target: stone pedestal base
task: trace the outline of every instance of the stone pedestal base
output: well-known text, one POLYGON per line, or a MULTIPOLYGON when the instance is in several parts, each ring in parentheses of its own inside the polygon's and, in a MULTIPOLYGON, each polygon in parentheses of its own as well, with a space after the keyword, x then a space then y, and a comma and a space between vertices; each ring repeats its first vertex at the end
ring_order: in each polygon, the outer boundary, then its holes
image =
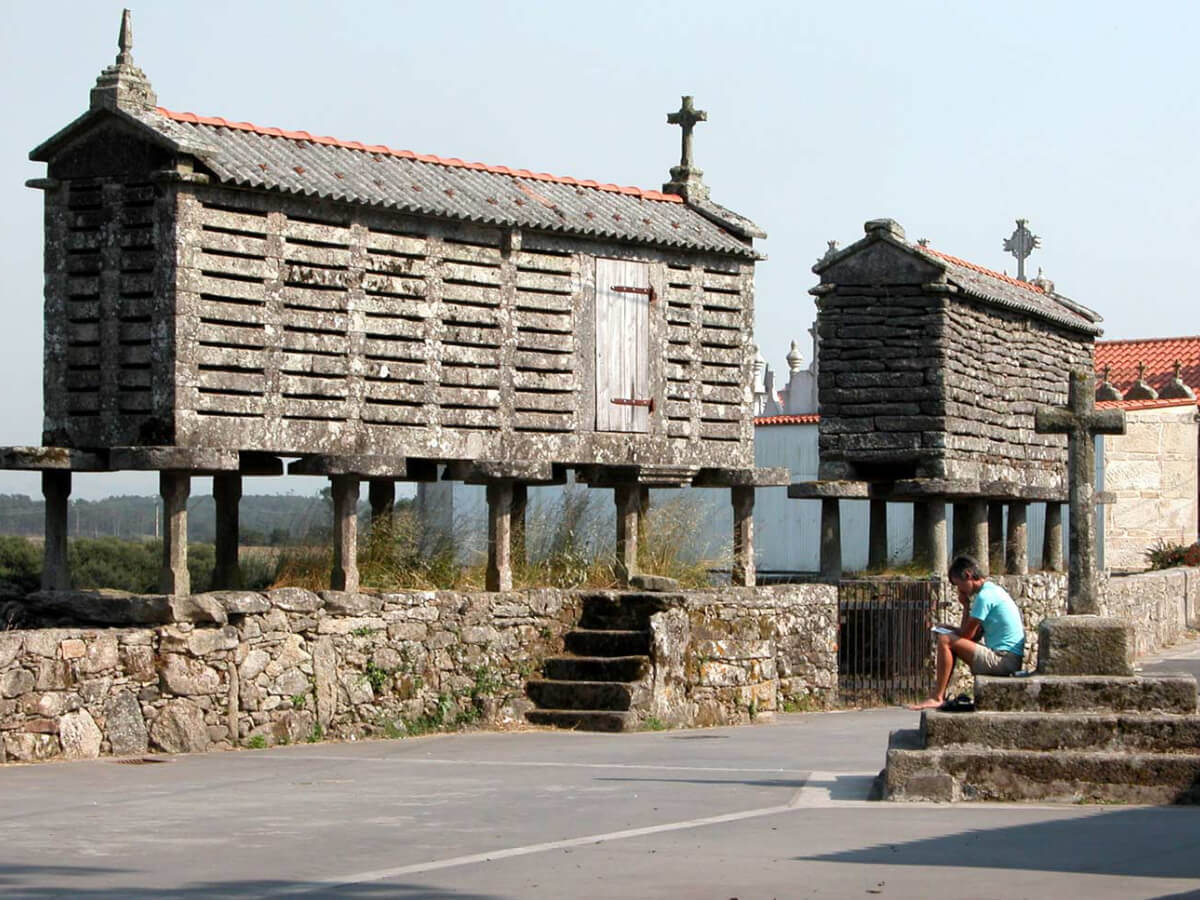
POLYGON ((1039 626, 1038 649, 1038 673, 1042 675, 1076 676, 1083 675, 1112 676, 1132 676, 1135 642, 1133 625, 1120 619, 1095 616, 1069 615, 1045 619, 1039 626))

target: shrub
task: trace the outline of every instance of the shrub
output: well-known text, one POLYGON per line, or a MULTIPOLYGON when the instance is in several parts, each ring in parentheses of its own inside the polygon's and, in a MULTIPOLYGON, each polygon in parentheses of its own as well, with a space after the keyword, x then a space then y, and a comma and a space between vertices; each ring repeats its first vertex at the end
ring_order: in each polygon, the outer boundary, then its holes
POLYGON ((1191 545, 1185 550, 1183 558, 1183 563, 1188 566, 1200 566, 1200 542, 1196 542, 1191 545))
POLYGON ((14 536, 0 536, 0 584, 8 584, 17 592, 25 594, 37 590, 40 584, 42 565, 42 555, 38 547, 24 537, 14 536))
POLYGON ((1185 564, 1185 557, 1189 549, 1182 544, 1169 542, 1161 538, 1144 553, 1150 570, 1156 570, 1177 567, 1185 564))

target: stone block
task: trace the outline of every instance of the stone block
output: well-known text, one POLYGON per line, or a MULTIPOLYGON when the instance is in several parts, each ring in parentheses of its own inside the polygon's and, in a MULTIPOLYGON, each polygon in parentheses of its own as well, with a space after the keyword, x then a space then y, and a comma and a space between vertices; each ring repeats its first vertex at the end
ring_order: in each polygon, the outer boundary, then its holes
POLYGON ((221 600, 212 594, 194 594, 169 598, 173 618, 174 622, 207 623, 224 625, 228 622, 227 610, 221 600))
POLYGON ((214 669, 197 660, 178 654, 169 654, 165 657, 161 675, 161 683, 165 692, 181 696, 202 695, 209 695, 217 692, 220 686, 220 676, 214 669))
POLYGON ((377 617, 341 616, 337 617, 327 617, 319 619, 317 631, 322 634, 346 635, 354 633, 376 632, 382 631, 387 627, 384 619, 377 617))
POLYGON ((211 743, 208 733, 203 711, 199 706, 187 699, 175 699, 166 704, 154 719, 149 730, 149 736, 152 742, 163 750, 171 753, 207 751, 211 743))
POLYGON ((89 712, 85 708, 61 716, 58 725, 58 732, 63 755, 66 759, 93 759, 99 756, 102 739, 102 734, 89 712))
POLYGON ((236 627, 227 625, 220 628, 195 629, 188 638, 187 646, 190 653, 199 657, 219 652, 233 650, 239 646, 239 635, 236 627))
POLYGON ((122 690, 112 695, 104 705, 105 733, 109 741, 113 755, 120 756, 141 754, 146 752, 148 745, 148 734, 137 698, 130 691, 122 690))
POLYGON ((1087 711, 1156 711, 1181 714, 1194 714, 1197 710, 1197 685, 1195 677, 1189 674, 1164 674, 1148 676, 1046 676, 1036 675, 1023 678, 976 676, 974 692, 977 710, 1000 711, 1080 712, 1087 711))
MULTIPOLYGON (((82 674, 93 674, 116 669, 119 663, 118 641, 115 635, 109 634, 98 634, 86 643, 84 656, 78 664, 78 671, 82 674)), ((64 641, 64 651, 67 642, 64 641)))
POLYGON ((380 596, 360 593, 351 593, 330 590, 320 592, 319 596, 323 600, 325 610, 332 615, 359 616, 377 613, 382 609, 383 602, 380 596))
POLYGON ((653 592, 671 592, 678 591, 680 586, 678 580, 664 576, 638 573, 630 576, 629 585, 632 589, 653 592))
POLYGON ((25 668, 18 668, 7 671, 0 678, 0 697, 9 698, 15 698, 32 690, 35 685, 35 675, 25 668))
POLYGON ((173 620, 168 597, 153 595, 136 595, 126 592, 110 590, 89 591, 46 591, 33 593, 26 599, 31 612, 40 619, 120 627, 165 624, 173 620))
POLYGON ((82 658, 86 654, 87 648, 86 644, 81 639, 68 639, 61 642, 60 646, 61 658, 69 660, 82 658))
POLYGON ((298 588, 287 587, 268 591, 267 596, 271 604, 278 609, 290 612, 313 612, 323 607, 324 602, 320 596, 311 592, 298 588))
POLYGON ((1038 629, 1038 675, 1102 675, 1133 676, 1133 663, 1136 647, 1133 624, 1123 620, 1096 616, 1070 615, 1044 619, 1038 629))
POLYGON ((267 612, 270 608, 270 601, 262 593, 247 591, 219 591, 208 594, 223 606, 227 615, 238 615, 259 614, 267 612))
POLYGON ((23 637, 21 633, 0 631, 0 669, 5 668, 15 661, 22 650, 23 644, 23 637))
POLYGON ((50 734, 37 734, 21 732, 9 732, 4 735, 5 754, 12 759, 29 762, 51 759, 59 754, 59 743, 56 735, 50 734))

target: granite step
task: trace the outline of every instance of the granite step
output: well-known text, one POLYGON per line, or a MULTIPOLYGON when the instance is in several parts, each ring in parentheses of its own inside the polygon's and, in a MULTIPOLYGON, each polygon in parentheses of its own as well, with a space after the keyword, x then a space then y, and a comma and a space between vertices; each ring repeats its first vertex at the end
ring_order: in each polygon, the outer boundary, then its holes
POLYGON ((1197 684, 1194 676, 1183 673, 1134 676, 1069 676, 1035 675, 1024 677, 975 676, 975 708, 980 711, 1067 712, 1150 712, 1154 711, 1194 715, 1197 711, 1197 684))
POLYGON ((601 630, 577 628, 564 635, 564 646, 568 652, 582 656, 613 657, 641 655, 648 656, 650 652, 650 633, 646 630, 605 629, 601 630))
POLYGON ((609 657, 581 656, 567 656, 547 658, 544 662, 542 672, 545 679, 572 681, 607 681, 630 682, 637 681, 645 677, 650 671, 650 658, 644 655, 609 657))
POLYGON ((665 607, 663 596, 659 594, 624 593, 615 595, 594 595, 583 598, 579 627, 587 629, 648 630, 651 616, 665 607))
POLYGON ((968 801, 1166 804, 1200 804, 1200 752, 1167 754, 1084 750, 1046 751, 982 748, 911 749, 911 737, 895 740, 888 752, 881 793, 888 800, 968 801))
POLYGON ((636 686, 626 683, 608 681, 571 681, 536 679, 526 682, 526 693, 540 709, 620 711, 627 711, 632 707, 636 686))
POLYGON ((636 730, 638 723, 636 714, 628 711, 539 709, 526 712, 526 719, 532 724, 575 730, 603 732, 619 732, 636 730))
POLYGON ((1044 751, 1071 750, 1122 751, 1141 753, 1200 753, 1200 716, 1158 713, 1067 713, 979 711, 971 713, 927 711, 922 715, 921 730, 924 748, 945 749, 968 746, 1044 751))

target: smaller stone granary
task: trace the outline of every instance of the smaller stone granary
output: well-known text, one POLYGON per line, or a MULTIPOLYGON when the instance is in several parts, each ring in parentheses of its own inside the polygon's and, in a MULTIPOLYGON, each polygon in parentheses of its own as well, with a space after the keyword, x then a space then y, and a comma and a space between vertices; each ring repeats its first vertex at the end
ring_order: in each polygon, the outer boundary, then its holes
POLYGON ((834 245, 813 269, 822 281, 815 289, 819 351, 819 481, 791 485, 789 496, 824 499, 822 568, 828 575, 840 571, 837 497, 872 499, 872 559, 886 559, 874 546, 886 537, 886 500, 915 502, 914 550, 937 571, 947 558, 945 503, 956 502, 955 547, 997 567, 1005 565, 1006 547, 1000 532, 1007 503, 1009 570, 1025 569, 1025 512, 1028 501, 1048 502, 1047 543, 1061 548, 1061 502, 1066 499, 1065 468, 1068 448, 1061 436, 1035 433, 1034 408, 1065 403, 1068 369, 1091 369, 1100 316, 1060 295, 1046 279, 1023 282, 931 248, 926 241, 909 243, 901 226, 888 218, 865 223, 865 238, 839 251, 834 245))
POLYGON ((397 481, 446 477, 489 485, 489 587, 510 586, 508 537, 527 485, 561 481, 571 469, 580 481, 617 490, 619 572, 635 567, 637 509, 646 487, 697 484, 734 488, 741 580, 754 579, 748 520, 754 482, 751 405, 754 239, 765 235, 750 221, 712 202, 692 158, 691 129, 707 116, 688 99, 668 120, 683 127, 683 158, 662 190, 644 190, 438 157, 164 109, 132 57, 132 34, 126 10, 116 62, 101 73, 85 113, 30 153, 49 168, 33 185, 45 193, 45 422, 42 448, 7 448, 0 466, 42 469, 47 500, 47 576, 50 588, 65 585, 65 513, 71 470, 160 470, 168 530, 163 590, 186 592, 186 503, 191 475, 212 474, 218 511, 218 583, 234 578, 240 476, 283 471, 331 477, 335 511, 335 587, 353 589, 356 506, 360 480, 369 480, 373 509, 388 507, 397 481))

